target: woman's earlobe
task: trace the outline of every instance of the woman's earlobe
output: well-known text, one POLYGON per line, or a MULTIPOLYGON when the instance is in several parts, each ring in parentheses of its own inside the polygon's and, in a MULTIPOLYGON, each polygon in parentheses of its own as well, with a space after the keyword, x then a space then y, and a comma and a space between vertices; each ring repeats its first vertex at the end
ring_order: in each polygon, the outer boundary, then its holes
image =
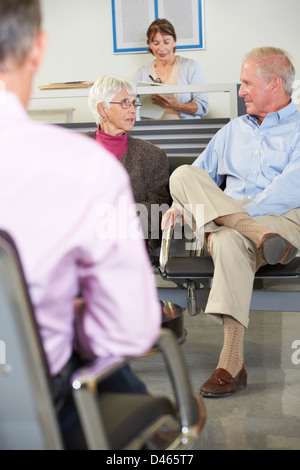
POLYGON ((97 110, 100 116, 104 119, 106 119, 106 112, 102 102, 99 102, 97 105, 97 110))
POLYGON ((107 120, 106 112, 102 102, 99 102, 97 105, 97 110, 102 119, 102 122, 106 122, 107 120))
POLYGON ((97 110, 100 115, 102 115, 103 110, 103 106, 102 103, 98 103, 97 106, 97 110))

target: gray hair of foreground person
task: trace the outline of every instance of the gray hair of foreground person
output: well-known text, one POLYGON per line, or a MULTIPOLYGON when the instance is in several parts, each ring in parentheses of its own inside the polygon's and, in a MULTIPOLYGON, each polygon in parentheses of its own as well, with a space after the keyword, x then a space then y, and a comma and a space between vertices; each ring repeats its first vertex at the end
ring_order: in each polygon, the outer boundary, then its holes
POLYGON ((0 71, 4 72, 17 65, 22 65, 32 45, 33 41, 41 27, 41 9, 39 0, 14 0, 6 1, 0 0, 0 71))
POLYGON ((258 66, 258 74, 268 83, 273 77, 277 77, 281 78, 286 94, 291 96, 293 92, 293 84, 295 77, 295 69, 287 52, 282 49, 274 47, 260 47, 252 50, 244 56, 244 61, 253 60, 257 62, 258 66))
POLYGON ((112 101, 116 95, 120 93, 124 90, 130 95, 136 95, 136 89, 133 83, 123 78, 118 77, 114 76, 102 76, 95 82, 90 91, 89 96, 89 107, 94 117, 95 121, 98 125, 101 125, 103 119, 99 113, 97 107, 98 103, 102 103, 108 109, 110 109, 110 101, 112 101))

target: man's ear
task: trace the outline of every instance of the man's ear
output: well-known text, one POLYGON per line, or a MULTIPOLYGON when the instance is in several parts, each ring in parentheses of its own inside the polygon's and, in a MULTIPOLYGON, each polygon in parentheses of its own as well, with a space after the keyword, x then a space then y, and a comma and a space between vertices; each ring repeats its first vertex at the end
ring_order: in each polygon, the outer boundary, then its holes
POLYGON ((44 56, 47 45, 48 39, 47 35, 44 30, 40 30, 37 34, 34 40, 30 50, 27 58, 27 62, 29 69, 31 75, 35 75, 37 72, 40 66, 44 56))
POLYGON ((271 79, 272 92, 277 93, 280 88, 281 88, 282 84, 282 79, 279 77, 276 76, 271 79))

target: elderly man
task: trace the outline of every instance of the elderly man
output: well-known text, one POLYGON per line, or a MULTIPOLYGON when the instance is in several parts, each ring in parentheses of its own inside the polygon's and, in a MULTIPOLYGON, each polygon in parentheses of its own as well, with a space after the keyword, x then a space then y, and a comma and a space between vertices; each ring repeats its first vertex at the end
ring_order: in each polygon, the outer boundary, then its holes
POLYGON ((256 48, 246 55, 242 65, 240 95, 245 101, 247 114, 231 121, 218 132, 192 166, 185 165, 177 169, 171 176, 170 185, 171 194, 175 205, 165 215, 162 222, 163 229, 170 217, 170 224, 179 213, 185 214, 198 235, 205 233, 205 245, 214 262, 214 278, 206 309, 207 313, 224 325, 224 343, 216 370, 199 391, 204 396, 217 397, 229 395, 245 387, 248 381, 243 356, 244 332, 249 320, 249 310, 255 272, 264 264, 287 263, 295 257, 300 246, 300 115, 291 100, 295 70, 287 54, 281 49, 270 47, 256 48), (204 204, 204 220, 197 220, 197 204, 204 204), (223 183, 227 184, 224 191, 219 188, 223 183))

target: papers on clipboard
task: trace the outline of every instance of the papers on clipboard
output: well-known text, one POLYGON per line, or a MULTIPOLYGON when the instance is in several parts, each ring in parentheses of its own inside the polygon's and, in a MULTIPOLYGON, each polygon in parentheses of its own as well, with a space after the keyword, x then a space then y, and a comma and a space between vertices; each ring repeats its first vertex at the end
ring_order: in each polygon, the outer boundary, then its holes
POLYGON ((142 86, 163 86, 163 84, 161 83, 150 82, 142 81, 138 81, 136 85, 137 87, 142 86))
MULTIPOLYGON (((142 105, 140 113, 141 117, 147 118, 150 119, 160 119, 164 113, 165 112, 165 108, 163 108, 157 105, 153 104, 151 98, 152 94, 146 95, 148 94, 142 94, 138 96, 140 96, 140 100, 142 104, 142 105)), ((164 87, 164 85, 160 83, 146 82, 140 81, 135 84, 139 87, 150 86, 157 86, 164 87)), ((164 94, 162 89, 162 94, 167 97, 170 97, 174 95, 172 94, 164 94)))

